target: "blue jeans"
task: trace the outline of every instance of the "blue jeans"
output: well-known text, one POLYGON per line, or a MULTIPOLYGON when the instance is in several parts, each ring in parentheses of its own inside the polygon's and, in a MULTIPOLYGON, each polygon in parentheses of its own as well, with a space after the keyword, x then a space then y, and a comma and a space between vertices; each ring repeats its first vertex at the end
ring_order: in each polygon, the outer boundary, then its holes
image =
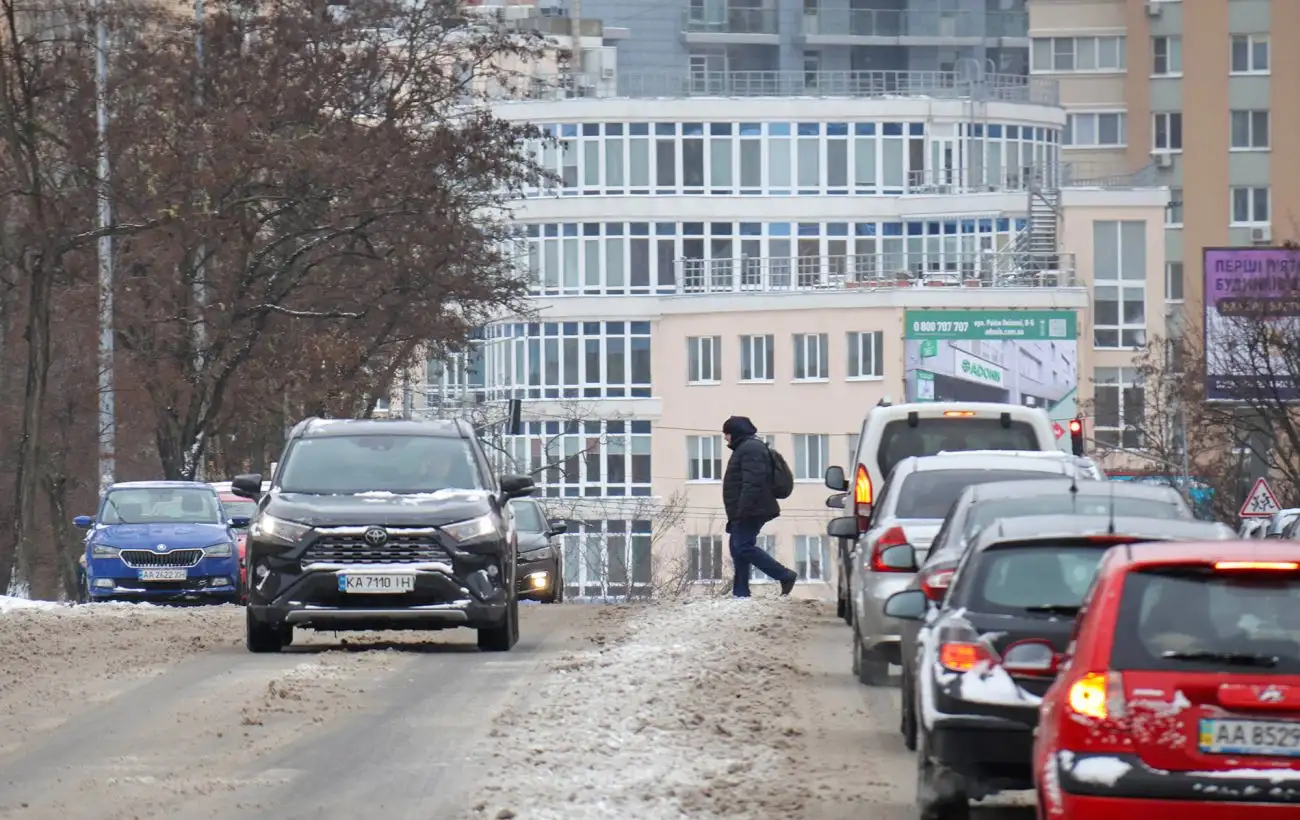
POLYGON ((731 523, 729 547, 734 569, 733 590, 733 597, 750 597, 749 579, 751 565, 778 582, 797 578, 797 573, 783 565, 770 555, 757 546, 757 538, 763 526, 763 522, 756 520, 739 520, 731 523))

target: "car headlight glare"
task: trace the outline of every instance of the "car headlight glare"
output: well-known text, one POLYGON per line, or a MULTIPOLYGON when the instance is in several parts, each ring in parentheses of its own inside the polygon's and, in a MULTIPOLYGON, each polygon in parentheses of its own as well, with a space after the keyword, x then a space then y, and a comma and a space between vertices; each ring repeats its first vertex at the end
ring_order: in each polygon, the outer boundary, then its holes
POLYGON ((499 537, 499 532, 496 523, 492 516, 488 514, 477 518, 441 526, 441 531, 458 542, 463 543, 476 540, 499 537))
POLYGON ((264 514, 252 521, 249 529, 250 535, 254 538, 265 538, 290 544, 297 543, 311 530, 311 526, 278 518, 264 514))
POLYGON ((91 547, 91 558, 114 558, 119 556, 119 548, 108 545, 95 543, 91 547))
POLYGON ((231 542, 222 542, 204 548, 205 557, 212 558, 230 558, 234 553, 234 544, 231 542))

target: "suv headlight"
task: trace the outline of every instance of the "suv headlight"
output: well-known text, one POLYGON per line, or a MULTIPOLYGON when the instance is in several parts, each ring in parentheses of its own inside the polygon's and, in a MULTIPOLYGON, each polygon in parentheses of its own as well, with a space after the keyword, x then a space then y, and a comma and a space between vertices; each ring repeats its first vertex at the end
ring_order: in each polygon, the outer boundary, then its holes
POLYGON ((91 558, 114 558, 119 556, 119 548, 108 545, 95 543, 91 547, 91 558))
POLYGON ((462 543, 499 537, 500 533, 492 514, 488 514, 473 519, 441 526, 440 530, 458 542, 462 543))
POLYGON ((548 559, 552 557, 551 546, 545 546, 521 552, 521 556, 531 561, 538 561, 548 559))
POLYGON ((210 558, 228 558, 233 556, 234 544, 228 541, 215 544, 204 548, 205 557, 210 558))
POLYGON ((264 514, 255 519, 250 525, 249 532, 253 538, 265 538, 288 544, 294 544, 301 540, 312 528, 307 525, 278 518, 264 514))

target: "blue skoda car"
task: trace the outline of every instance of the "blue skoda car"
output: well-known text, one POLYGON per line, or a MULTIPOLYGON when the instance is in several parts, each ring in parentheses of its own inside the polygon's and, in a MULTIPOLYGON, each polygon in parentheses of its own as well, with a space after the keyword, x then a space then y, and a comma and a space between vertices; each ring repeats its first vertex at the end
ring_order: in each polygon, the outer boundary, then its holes
POLYGON ((239 601, 239 562, 235 527, 248 526, 248 517, 227 518, 217 493, 209 484, 180 481, 114 483, 104 494, 97 517, 79 516, 73 520, 77 527, 88 530, 85 541, 85 599, 92 602, 124 599, 130 601, 163 600, 219 603, 239 601))

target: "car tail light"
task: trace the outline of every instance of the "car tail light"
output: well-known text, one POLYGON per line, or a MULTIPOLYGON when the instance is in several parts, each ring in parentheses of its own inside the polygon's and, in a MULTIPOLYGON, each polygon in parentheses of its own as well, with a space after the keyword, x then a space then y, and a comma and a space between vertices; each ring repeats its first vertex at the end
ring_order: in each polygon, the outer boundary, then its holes
POLYGON ((950 584, 956 567, 948 563, 925 569, 920 578, 920 587, 928 600, 937 602, 942 600, 950 584))
POLYGON ((1126 708, 1122 673, 1112 672, 1090 672, 1083 675, 1071 685, 1066 699, 1070 710, 1079 716, 1101 721, 1121 719, 1125 716, 1126 708))
POLYGON ((859 464, 856 471, 854 485, 854 513, 857 517, 859 532, 867 532, 869 517, 865 511, 860 510, 861 507, 872 504, 874 500, 872 482, 865 465, 859 464))
POLYGON ((1300 563, 1283 561, 1221 561, 1214 564, 1215 571, 1274 571, 1291 572, 1300 570, 1300 563))
POLYGON ((953 410, 943 412, 943 417, 973 417, 976 415, 975 411, 971 411, 967 410, 963 411, 953 410))
POLYGON ((894 568, 885 564, 882 558, 882 554, 886 549, 907 544, 907 537, 902 527, 896 526, 889 528, 882 533, 873 546, 870 562, 870 567, 873 572, 895 573, 900 572, 908 572, 912 570, 894 568))
POLYGON ((994 661, 994 657, 988 646, 983 643, 975 642, 946 642, 940 645, 939 654, 939 662, 944 669, 954 672, 967 672, 982 664, 987 664, 994 661))
POLYGON ((1011 644, 1002 653, 1001 666, 1013 676, 1030 677, 1054 677, 1058 670, 1061 657, 1049 642, 1040 640, 1026 640, 1011 644))

